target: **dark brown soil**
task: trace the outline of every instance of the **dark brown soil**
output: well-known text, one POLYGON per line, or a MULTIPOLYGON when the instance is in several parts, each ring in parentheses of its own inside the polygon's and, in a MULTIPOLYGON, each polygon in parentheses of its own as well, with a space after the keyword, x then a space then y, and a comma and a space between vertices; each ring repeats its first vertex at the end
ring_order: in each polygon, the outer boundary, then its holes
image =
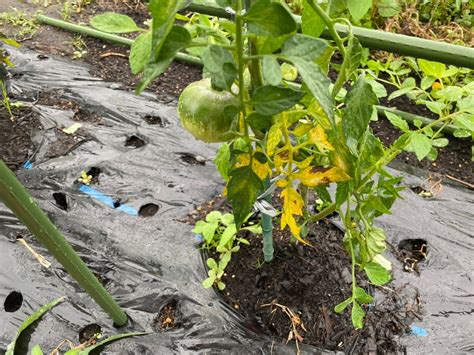
MULTIPOLYGON (((365 326, 362 330, 354 330, 349 311, 337 315, 333 310, 336 305, 351 296, 351 260, 342 245, 343 233, 329 221, 323 221, 318 224, 310 225, 308 240, 314 247, 291 244, 288 230, 282 231, 276 225, 274 229, 275 257, 271 264, 263 263, 262 242, 260 237, 244 236, 251 242, 249 246, 242 246, 237 257, 232 259, 223 278, 226 288, 220 293, 225 302, 244 316, 249 327, 274 337, 277 342, 285 342, 288 338, 291 330, 292 322, 284 310, 293 312, 293 321, 300 324, 295 328, 305 343, 331 350, 336 350, 355 354, 404 352, 397 342, 398 336, 406 333, 414 315, 420 311, 416 289, 410 288, 391 289, 389 284, 384 288, 377 289, 378 295, 374 304, 363 307, 366 313, 365 326)), ((204 217, 209 210, 216 209, 229 210, 228 206, 223 203, 220 197, 197 209, 186 221, 192 223, 204 217)), ((369 284, 364 274, 357 273, 357 284, 371 293, 375 291, 369 284)), ((296 336, 293 332, 293 343, 296 336)))
POLYGON ((31 138, 32 131, 39 127, 39 122, 30 110, 13 110, 13 119, 11 119, 8 113, 4 108, 0 107, 0 159, 2 159, 10 169, 15 170, 19 169, 26 160, 34 153, 35 145, 32 143, 31 138))
MULTIPOLYGON (((12 109, 13 116, 11 119, 5 108, 0 107, 0 158, 13 170, 19 169, 27 160, 32 159, 36 151, 37 143, 32 142, 33 133, 42 129, 38 118, 38 114, 29 107, 18 109, 12 109)), ((40 92, 35 103, 64 110, 72 110, 74 113, 73 120, 80 122, 89 122, 97 124, 101 124, 101 118, 97 115, 81 108, 76 102, 62 98, 62 93, 58 91, 40 92)), ((57 140, 51 143, 48 150, 45 154, 44 159, 49 159, 69 154, 80 145, 91 139, 80 129, 71 135, 63 132, 57 128, 57 140)), ((12 95, 11 100, 15 99, 12 95)))

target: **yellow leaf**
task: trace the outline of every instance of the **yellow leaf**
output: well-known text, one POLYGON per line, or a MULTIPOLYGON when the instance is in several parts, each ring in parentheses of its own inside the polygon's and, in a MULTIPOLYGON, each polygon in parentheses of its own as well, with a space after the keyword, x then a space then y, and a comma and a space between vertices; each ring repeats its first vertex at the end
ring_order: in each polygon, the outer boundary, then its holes
POLYGON ((283 200, 283 209, 281 217, 281 230, 288 226, 293 236, 299 241, 304 244, 309 245, 309 243, 303 239, 301 237, 300 233, 301 229, 298 225, 294 216, 303 216, 303 211, 304 203, 303 199, 299 193, 289 185, 282 191, 280 195, 283 200))
POLYGON ((273 161, 274 164, 277 169, 282 170, 284 166, 288 161, 288 152, 289 151, 285 150, 279 153, 274 156, 273 161))
POLYGON ((314 126, 311 124, 305 123, 301 123, 293 130, 293 134, 298 137, 302 136, 308 132, 314 126))
POLYGON ((276 183, 277 186, 281 188, 283 188, 287 186, 288 185, 288 181, 286 180, 278 180, 276 183))
MULTIPOLYGON (((252 169, 257 175, 261 180, 263 180, 268 176, 272 174, 272 170, 267 162, 262 164, 261 162, 254 158, 253 161, 252 165, 252 169)), ((249 166, 250 160, 249 154, 242 154, 238 156, 236 165, 234 166, 237 168, 245 166, 249 166)))
POLYGON ((310 165, 313 160, 314 156, 309 156, 304 160, 300 162, 295 162, 297 166, 300 170, 302 170, 306 168, 310 165))
POLYGON ((319 125, 318 125, 310 131, 308 135, 309 141, 315 145, 320 151, 333 150, 335 149, 333 147, 328 140, 328 138, 324 129, 319 125))
POLYGON ((271 157, 274 153, 276 148, 280 142, 281 140, 281 132, 280 125, 278 124, 274 124, 270 129, 268 133, 267 142, 267 147, 266 145, 267 153, 271 157))
POLYGON ((350 180, 350 176, 346 174, 344 170, 340 169, 339 167, 323 168, 310 167, 306 169, 296 174, 295 173, 295 178, 300 180, 302 184, 303 184, 309 187, 314 187, 334 182, 338 182, 350 180))

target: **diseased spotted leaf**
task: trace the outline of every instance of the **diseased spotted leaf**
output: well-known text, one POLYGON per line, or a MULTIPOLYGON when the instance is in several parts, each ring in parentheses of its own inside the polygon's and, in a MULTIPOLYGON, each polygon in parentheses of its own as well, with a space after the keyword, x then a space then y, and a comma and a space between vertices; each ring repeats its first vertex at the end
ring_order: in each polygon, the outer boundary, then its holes
POLYGON ((306 169, 296 174, 295 173, 295 178, 300 180, 303 185, 310 187, 315 187, 335 182, 340 182, 350 180, 350 176, 349 176, 341 169, 337 167, 323 168, 310 167, 306 169))

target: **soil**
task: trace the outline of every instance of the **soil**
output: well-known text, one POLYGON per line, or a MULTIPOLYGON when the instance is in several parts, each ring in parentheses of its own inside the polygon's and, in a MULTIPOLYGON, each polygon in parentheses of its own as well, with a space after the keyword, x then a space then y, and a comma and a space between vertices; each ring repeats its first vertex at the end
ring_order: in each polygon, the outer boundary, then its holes
MULTIPOLYGON (((243 237, 251 241, 250 246, 242 245, 237 258, 232 258, 223 277, 226 288, 219 292, 225 302, 244 316, 248 326, 258 332, 262 332, 274 337, 275 341, 293 341, 300 336, 303 343, 349 354, 403 353, 405 349, 401 348, 397 342, 398 337, 409 331, 409 325, 420 311, 417 289, 405 286, 399 289, 391 289, 389 284, 377 290, 376 302, 368 306, 363 306, 366 313, 365 326, 362 330, 354 330, 349 311, 337 314, 333 311, 335 306, 351 296, 351 260, 342 243, 343 232, 329 220, 324 220, 317 224, 310 225, 307 239, 314 247, 304 247, 290 242, 291 235, 287 229, 282 232, 278 226, 274 226, 273 235, 275 251, 274 261, 269 265, 263 262, 261 237, 251 236, 241 231, 243 237)), ((219 197, 197 209, 186 221, 193 224, 198 220, 204 218, 208 211, 218 209, 229 212, 230 207, 219 197)), ((375 290, 368 282, 365 274, 358 272, 356 276, 358 285, 374 295, 375 290)), ((274 204, 280 202, 275 198, 274 204)))

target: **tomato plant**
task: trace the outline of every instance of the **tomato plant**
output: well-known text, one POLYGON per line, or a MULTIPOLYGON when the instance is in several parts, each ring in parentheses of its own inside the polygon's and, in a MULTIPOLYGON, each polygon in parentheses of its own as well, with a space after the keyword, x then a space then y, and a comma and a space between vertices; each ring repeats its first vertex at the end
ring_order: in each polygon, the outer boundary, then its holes
MULTIPOLYGON (((345 227, 344 245, 352 260, 352 296, 337 306, 335 310, 340 313, 350 306, 354 326, 361 329, 365 313, 361 305, 372 302, 372 297, 356 284, 356 269, 364 270, 372 284, 382 285, 390 281, 389 264, 380 254, 386 249, 384 231, 374 226, 374 219, 388 212, 399 195, 401 178, 392 176, 384 167, 418 135, 428 131, 429 126, 413 131, 408 130, 387 149, 368 127, 378 98, 359 66, 363 50, 351 30, 344 39, 335 30, 335 22, 342 21, 352 28, 348 20, 334 20, 313 0, 307 0, 307 4, 322 22, 316 25, 329 28, 335 44, 314 37, 314 17, 303 16, 302 33, 298 33, 295 19, 283 4, 266 0, 255 0, 245 9, 243 0, 219 0, 220 4, 234 14, 233 26, 227 26, 228 40, 212 43, 195 40, 187 28, 174 23, 176 15, 187 3, 174 0, 151 0, 149 6, 153 19, 151 30, 151 50, 143 67, 141 79, 136 90, 138 94, 166 70, 179 51, 199 48, 208 81, 204 90, 211 89, 231 97, 209 121, 200 115, 194 118, 208 132, 201 139, 209 141, 207 134, 212 134, 215 125, 229 127, 227 140, 219 149, 215 162, 226 183, 227 198, 232 206, 236 232, 240 229, 254 207, 261 210, 265 261, 271 262, 273 257, 271 221, 275 214, 269 203, 273 192, 277 190, 283 204, 278 215, 280 228, 289 229, 296 243, 306 244, 307 225, 337 211, 345 227), (344 58, 337 79, 333 84, 327 75, 329 62, 336 51, 344 58), (316 215, 307 208, 307 194, 314 190, 325 207, 316 215), (300 78, 295 82, 283 80, 282 66, 286 75, 290 69, 300 78), (338 104, 335 99, 349 80, 351 87, 338 104), (335 195, 328 191, 329 184, 336 184, 335 195)), ((207 96, 202 99, 196 94, 196 102, 180 103, 180 112, 204 110, 210 104, 207 96)), ((207 284, 219 283, 224 266, 221 260, 208 263, 213 271, 207 284)), ((446 122, 450 117, 440 117, 435 124, 446 122)))

